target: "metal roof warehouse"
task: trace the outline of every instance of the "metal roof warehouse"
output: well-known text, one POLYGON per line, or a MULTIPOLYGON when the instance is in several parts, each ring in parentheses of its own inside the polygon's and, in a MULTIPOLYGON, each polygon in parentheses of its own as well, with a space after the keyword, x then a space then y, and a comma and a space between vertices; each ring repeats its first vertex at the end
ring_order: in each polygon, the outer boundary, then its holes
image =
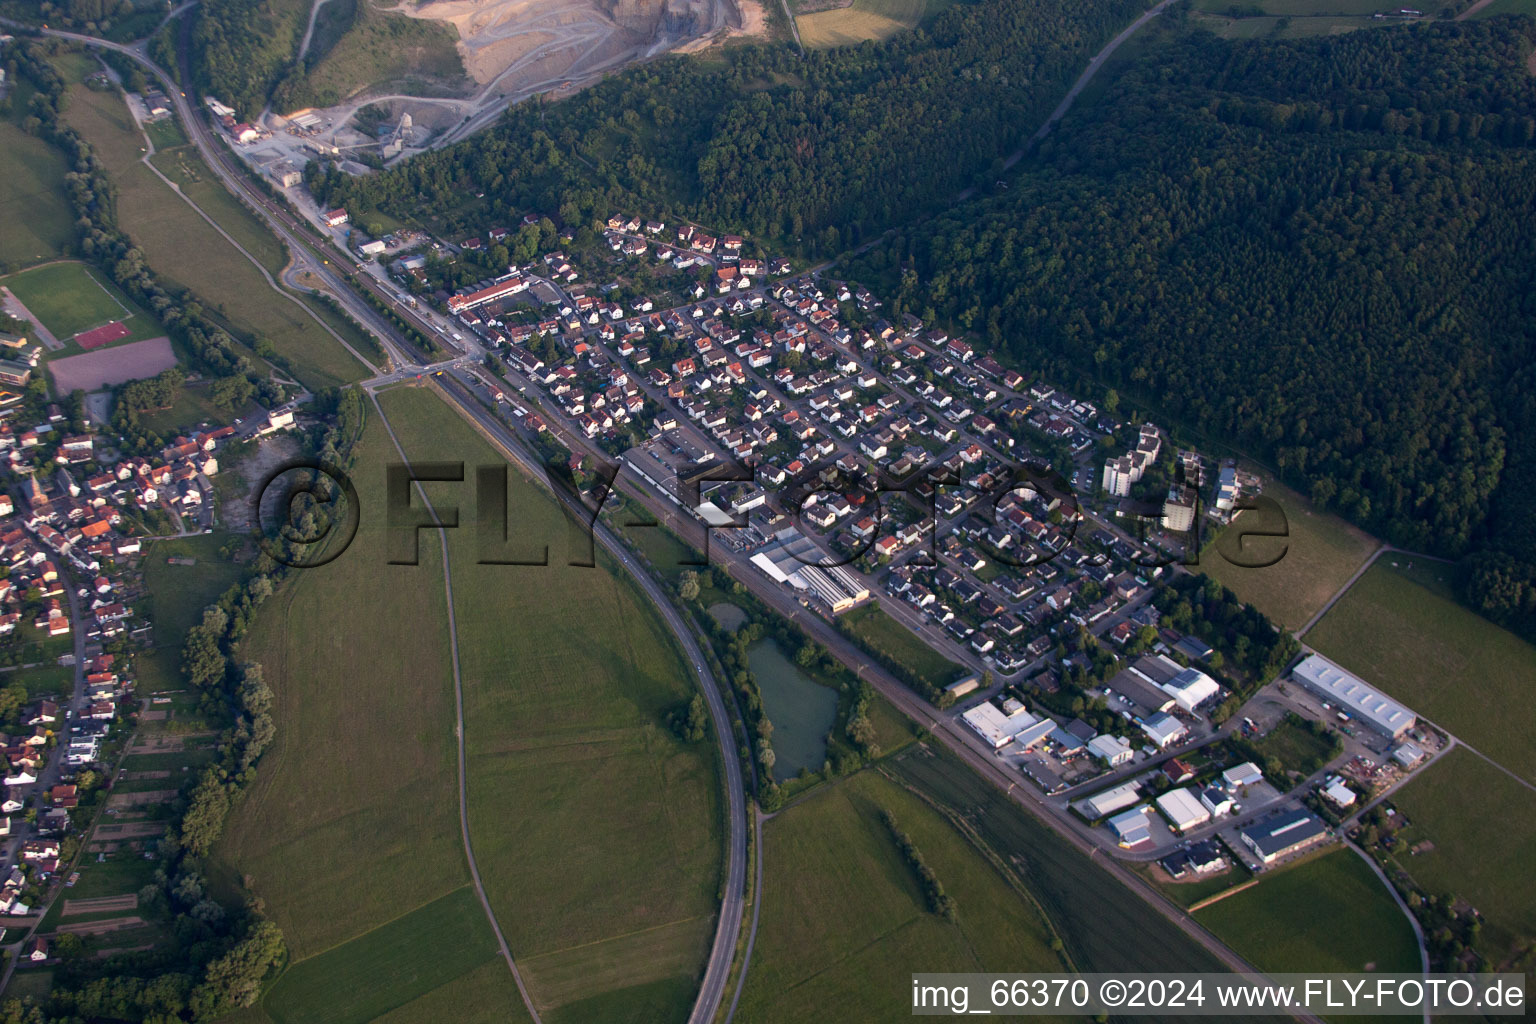
POLYGON ((1314 654, 1301 661, 1292 671, 1293 677, 1305 687, 1327 700, 1334 702, 1350 714, 1362 720, 1378 731, 1395 739, 1416 725, 1416 716, 1411 710, 1379 692, 1361 680, 1319 655, 1314 654))

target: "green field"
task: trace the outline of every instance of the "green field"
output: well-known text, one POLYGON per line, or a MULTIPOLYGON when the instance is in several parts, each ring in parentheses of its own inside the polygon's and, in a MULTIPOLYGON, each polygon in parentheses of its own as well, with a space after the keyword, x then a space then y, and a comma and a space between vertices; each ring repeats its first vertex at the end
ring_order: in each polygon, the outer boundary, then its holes
MULTIPOLYGON (((288 360, 300 380, 313 389, 362 378, 365 369, 301 308, 274 291, 256 267, 141 161, 145 143, 119 93, 95 92, 76 85, 68 91, 64 116, 96 149, 118 188, 118 224, 145 253, 147 263, 171 285, 190 288, 249 345, 265 342, 278 357, 288 360)), ((172 169, 162 172, 182 186, 188 195, 270 271, 282 262, 281 247, 238 202, 218 185, 188 147, 156 155, 157 166, 165 162, 172 169), (185 177, 177 168, 186 163, 185 177)))
MULTIPOLYGON (((365 1024, 396 1008, 411 1003, 492 961, 510 980, 510 973, 499 957, 496 940, 473 888, 468 885, 360 936, 291 966, 264 997, 262 1007, 278 1024, 365 1024)), ((504 1019, 517 1019, 512 1006, 503 1006, 504 1019)))
POLYGON ((377 1024, 440 1024, 447 1019, 460 1024, 501 1024, 529 1019, 510 972, 499 956, 466 974, 376 1018, 377 1024))
POLYGON ((7 226, 0 233, 0 273, 64 255, 73 247, 75 236, 73 213, 62 183, 68 170, 64 156, 43 140, 23 132, 20 127, 34 91, 28 82, 12 80, 0 125, 0 222, 7 226))
POLYGON ((812 48, 826 48, 855 44, 868 40, 880 41, 916 27, 921 21, 950 5, 946 0, 854 0, 849 6, 796 15, 795 20, 803 45, 812 48))
POLYGON ((1261 877, 1260 883, 1198 911, 1195 917, 1237 952, 1262 970, 1276 972, 1419 972, 1421 964, 1416 937, 1405 915, 1362 857, 1350 849, 1338 849, 1261 877))
POLYGON ((215 426, 232 424, 235 418, 251 414, 257 408, 254 402, 244 408, 224 409, 214 405, 208 395, 207 381, 184 385, 175 402, 168 408, 155 410, 141 415, 140 420, 143 430, 168 438, 191 432, 204 424, 215 426))
POLYGON ((851 628, 858 639, 885 654, 937 689, 942 689, 961 676, 964 670, 928 645, 886 613, 876 603, 872 602, 846 614, 842 620, 851 628))
POLYGON ((1340 34, 1360 29, 1403 24, 1397 21, 1376 20, 1368 16, 1277 17, 1273 16, 1235 18, 1197 12, 1190 15, 1190 24, 1209 30, 1223 39, 1300 38, 1340 34))
POLYGON ((1427 567, 1421 560, 1410 574, 1404 556, 1394 554, 1380 558, 1307 635, 1307 642, 1328 657, 1407 704, 1412 709, 1447 728, 1490 757, 1528 779, 1536 779, 1536 748, 1529 740, 1536 723, 1536 648, 1459 605, 1443 591, 1445 584, 1432 576, 1433 590, 1418 581, 1427 567))
MULTIPOLYGON (((1306 623, 1367 559, 1377 544, 1371 537, 1335 516, 1321 512, 1299 494, 1266 477, 1263 493, 1280 504, 1287 540, 1254 537, 1242 546, 1259 560, 1275 555, 1284 544, 1285 555, 1274 565, 1261 568, 1242 568, 1225 559, 1215 544, 1207 545, 1201 556, 1200 570, 1223 583, 1244 601, 1253 604, 1275 623, 1294 631, 1306 623)), ((1240 512, 1230 530, 1278 530, 1282 524, 1262 511, 1240 512)), ((1227 543, 1237 542, 1234 534, 1227 543)))
POLYGON ((67 344, 75 334, 114 321, 123 321, 131 329, 137 326, 132 320, 146 321, 159 333, 157 324, 134 309, 114 286, 104 280, 99 271, 77 262, 56 262, 31 269, 4 279, 3 283, 59 341, 67 344))
POLYGON ((137 655, 137 663, 145 692, 178 688, 184 684, 179 670, 180 654, 188 628, 200 621, 204 609, 219 598, 227 588, 243 576, 243 566, 218 555, 218 550, 230 541, 230 535, 221 531, 213 534, 149 542, 144 555, 144 579, 148 597, 150 618, 154 625, 155 649, 137 655), (194 566, 168 565, 166 559, 173 556, 196 558, 194 566))
POLYGON ((1050 971, 1062 968, 1040 912, 939 813, 883 775, 868 770, 795 803, 763 827, 763 908, 751 965, 737 1018, 744 1023, 805 1020, 886 1021, 910 1011, 909 974, 916 969, 939 971, 1050 971), (880 814, 890 810, 957 905, 955 923, 929 911, 913 870, 901 854, 880 814))
MULTIPOLYGON (((712 934, 723 845, 717 753, 713 740, 681 745, 664 726, 665 714, 688 700, 695 683, 668 631, 635 587, 603 559, 599 569, 567 567, 567 521, 547 495, 512 472, 509 518, 528 545, 550 544, 550 567, 477 565, 477 538, 469 528, 449 532, 459 647, 464 682, 471 834, 488 893, 539 1010, 548 1022, 645 1021, 686 1017, 712 934)), ((496 462, 498 456, 437 397, 425 389, 399 389, 382 396, 383 406, 413 461, 464 460, 471 466, 496 462)), ((471 510, 472 495, 463 486, 427 485, 435 501, 471 510)), ((398 568, 401 584, 436 588, 442 579, 416 568, 398 568)), ((439 545, 429 532, 422 539, 422 556, 439 545)))
MULTIPOLYGON (((1305 777, 1320 769, 1335 748, 1329 737, 1315 735, 1303 724, 1285 716, 1268 734, 1255 741, 1255 745, 1266 758, 1273 757, 1279 761, 1285 771, 1305 777)), ((1294 779, 1291 784, 1302 780, 1294 779)), ((1271 778, 1275 783, 1281 780, 1271 778)))
POLYGON ((1536 888, 1530 883, 1531 851, 1536 848, 1536 794, 1467 750, 1455 750, 1422 772, 1393 794, 1392 801, 1411 823, 1403 835, 1406 848, 1427 841, 1434 848, 1415 855, 1400 847, 1396 852, 1398 863, 1429 893, 1452 893, 1467 900, 1483 914, 1485 922, 1480 942, 1495 962, 1505 960, 1521 941, 1528 943, 1536 933, 1536 888))
POLYGON ((974 838, 1019 873, 1063 941, 1064 951, 1076 969, 1090 972, 1141 971, 1153 972, 1216 971, 1224 969, 1211 954, 1087 855, 948 752, 933 753, 931 748, 915 746, 885 764, 903 785, 915 787, 938 805, 962 812, 974 838))
MULTIPOLYGON (((473 529, 450 533, 457 630, 464 685, 470 826, 476 857, 495 911, 545 1021, 645 1021, 686 1016, 712 934, 723 842, 716 750, 711 741, 684 747, 664 728, 665 713, 688 699, 692 682, 662 625, 627 584, 605 569, 478 567, 473 529)), ((230 878, 248 876, 300 961, 362 934, 467 882, 457 814, 453 692, 440 547, 433 533, 423 533, 418 567, 386 564, 382 465, 399 459, 375 415, 358 450, 354 474, 364 511, 357 538, 342 558, 287 585, 258 618, 243 654, 261 662, 277 697, 278 737, 257 782, 235 813, 218 854, 230 878)), ((385 409, 411 458, 490 462, 495 456, 433 394, 413 388, 384 396, 385 409)), ((511 516, 532 537, 552 535, 556 563, 563 561, 564 520, 544 493, 521 481, 513 487, 511 516)), ((450 998, 432 992, 399 1006, 394 1020, 424 1019, 450 998)), ((442 501, 473 510, 472 490, 434 484, 442 501)), ((471 988, 489 1009, 506 989, 482 976, 471 988)))
POLYGON ((1513 15, 1517 14, 1536 17, 1536 0, 1492 0, 1494 1, 1470 16, 1474 18, 1484 18, 1502 15, 1513 15))
POLYGON ((317 954, 461 887, 469 880, 459 835, 452 687, 440 562, 435 547, 425 546, 420 574, 436 583, 416 583, 386 562, 380 465, 397 459, 380 424, 371 421, 357 449, 359 490, 370 483, 357 536, 345 555, 324 567, 303 571, 262 607, 242 648, 242 657, 259 662, 274 693, 277 734, 256 781, 233 812, 217 857, 235 879, 246 875, 284 935, 295 961, 317 954))

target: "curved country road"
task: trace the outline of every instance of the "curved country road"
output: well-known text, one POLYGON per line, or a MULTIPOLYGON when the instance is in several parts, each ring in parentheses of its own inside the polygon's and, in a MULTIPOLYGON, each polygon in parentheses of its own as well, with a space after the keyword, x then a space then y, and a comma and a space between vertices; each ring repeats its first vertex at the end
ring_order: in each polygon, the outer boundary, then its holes
MULTIPOLYGON (((729 826, 727 869, 717 928, 709 959, 688 1024, 709 1024, 722 1001, 744 912, 747 838, 745 799, 742 772, 731 721, 720 688, 690 627, 652 574, 642 566, 606 524, 599 519, 593 522, 593 536, 636 582, 674 635, 697 675, 720 747, 729 826)), ((543 465, 526 453, 505 425, 489 414, 455 377, 432 378, 434 389, 524 474, 536 482, 548 478, 543 465)), ((551 485, 556 498, 583 523, 592 515, 575 497, 551 485)))

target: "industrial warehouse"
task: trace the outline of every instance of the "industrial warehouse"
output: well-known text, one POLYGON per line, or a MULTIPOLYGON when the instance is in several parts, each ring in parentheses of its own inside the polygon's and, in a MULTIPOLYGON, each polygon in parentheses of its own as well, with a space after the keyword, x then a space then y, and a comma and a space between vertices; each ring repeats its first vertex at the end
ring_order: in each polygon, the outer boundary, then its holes
POLYGON ((1319 655, 1313 654, 1299 662, 1292 671, 1293 678, 1308 690, 1327 701, 1337 704, 1343 710, 1389 738, 1397 740, 1416 725, 1417 719, 1412 711, 1376 690, 1366 683, 1319 655))

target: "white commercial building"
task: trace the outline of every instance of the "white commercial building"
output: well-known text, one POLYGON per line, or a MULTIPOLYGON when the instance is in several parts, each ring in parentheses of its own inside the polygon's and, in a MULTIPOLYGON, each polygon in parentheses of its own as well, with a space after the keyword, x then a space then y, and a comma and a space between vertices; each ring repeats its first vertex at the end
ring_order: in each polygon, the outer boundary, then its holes
POLYGON ((1262 771, 1252 762, 1246 762, 1222 772, 1222 778, 1223 786, 1230 792, 1236 793, 1241 788, 1257 784, 1263 781, 1262 771))
POLYGON ((1130 761, 1134 757, 1133 747, 1122 737, 1106 734, 1102 734, 1091 739, 1087 746, 1090 753, 1106 762, 1110 768, 1130 761))
POLYGON ((1202 703, 1217 695, 1221 688, 1209 675, 1195 668, 1184 668, 1171 680, 1162 684, 1161 688, 1174 698, 1175 702, 1186 711, 1191 712, 1202 703))
POLYGON ((1141 728, 1151 741, 1159 748, 1165 748, 1188 736, 1188 730, 1183 724, 1167 713, 1159 713, 1140 721, 1141 728))
POLYGON ((1416 717, 1413 712, 1321 656, 1315 654, 1303 659, 1292 671, 1293 677, 1306 688, 1326 700, 1337 704, 1341 710, 1363 721, 1377 731, 1396 740, 1416 725, 1416 717))
POLYGON ((1013 714, 1006 714, 988 700, 962 714, 963 720, 995 750, 1017 741, 1022 747, 1028 747, 1040 741, 1054 729, 1054 722, 1049 719, 1042 719, 1021 709, 1013 714))
POLYGON ((1157 806, 1174 829, 1182 833, 1210 821, 1211 814, 1188 788, 1178 788, 1161 794, 1156 800, 1157 806))

